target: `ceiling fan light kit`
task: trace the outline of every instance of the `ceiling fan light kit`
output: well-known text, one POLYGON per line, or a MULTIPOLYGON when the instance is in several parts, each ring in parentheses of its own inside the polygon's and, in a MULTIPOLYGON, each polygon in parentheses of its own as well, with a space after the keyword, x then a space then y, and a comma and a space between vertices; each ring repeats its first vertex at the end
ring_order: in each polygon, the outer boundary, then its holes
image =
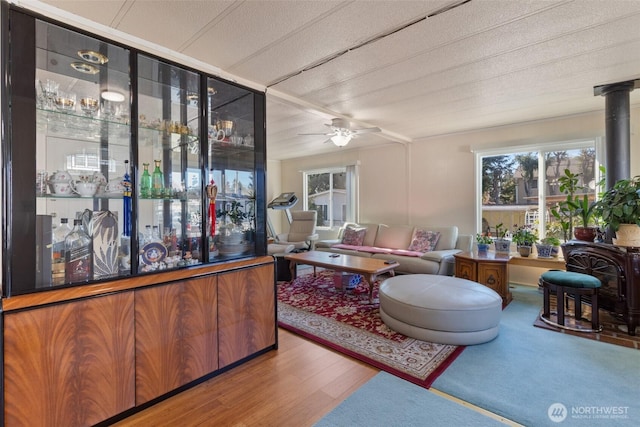
POLYGON ((329 139, 337 146, 342 147, 348 144, 351 139, 350 135, 337 134, 333 136, 329 139))
POLYGON ((333 118, 331 124, 324 124, 327 126, 332 128, 331 132, 325 133, 316 133, 298 134, 301 135, 321 135, 330 136, 329 140, 339 147, 342 147, 347 145, 351 139, 363 133, 380 132, 380 128, 376 127, 357 129, 351 129, 351 125, 349 121, 341 118, 333 118))

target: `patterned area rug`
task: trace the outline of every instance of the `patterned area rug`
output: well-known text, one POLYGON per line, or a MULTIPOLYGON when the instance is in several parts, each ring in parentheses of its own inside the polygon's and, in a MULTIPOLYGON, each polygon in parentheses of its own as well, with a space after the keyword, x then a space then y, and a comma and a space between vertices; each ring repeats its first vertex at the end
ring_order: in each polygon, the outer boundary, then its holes
POLYGON ((409 338, 390 329, 383 323, 379 315, 379 301, 377 297, 377 283, 374 287, 374 302, 369 304, 367 283, 361 280, 354 288, 346 290, 347 282, 342 289, 335 287, 342 284, 341 277, 329 270, 323 270, 317 276, 309 275, 302 276, 291 282, 279 282, 278 287, 278 318, 280 326, 409 381, 426 388, 445 370, 462 351, 465 347, 432 343, 409 338))

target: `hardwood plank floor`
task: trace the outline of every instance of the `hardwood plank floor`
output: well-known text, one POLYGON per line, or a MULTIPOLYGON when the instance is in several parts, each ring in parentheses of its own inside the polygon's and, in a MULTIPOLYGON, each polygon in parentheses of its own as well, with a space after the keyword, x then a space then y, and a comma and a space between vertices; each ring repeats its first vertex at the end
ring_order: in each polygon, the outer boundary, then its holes
POLYGON ((328 349, 285 330, 279 329, 279 349, 272 351, 155 405, 120 422, 115 426, 237 426, 311 426, 329 412, 363 384, 378 373, 378 369, 328 349))

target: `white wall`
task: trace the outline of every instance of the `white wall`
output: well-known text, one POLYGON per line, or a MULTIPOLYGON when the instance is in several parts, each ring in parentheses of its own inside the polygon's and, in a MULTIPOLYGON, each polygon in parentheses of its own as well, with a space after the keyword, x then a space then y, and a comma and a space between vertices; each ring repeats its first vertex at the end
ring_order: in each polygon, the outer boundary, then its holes
MULTIPOLYGON (((589 114, 501 127, 472 132, 448 135, 419 140, 408 145, 390 144, 374 148, 354 150, 337 149, 334 154, 285 160, 281 164, 281 181, 286 184, 279 191, 295 191, 300 197, 303 193, 302 170, 350 164, 360 161, 360 222, 383 222, 395 224, 456 225, 462 234, 476 233, 475 202, 475 175, 473 150, 601 137, 605 135, 604 112, 589 114)), ((640 107, 632 108, 631 127, 631 176, 640 174, 640 107)))
MULTIPOLYGON (((391 144, 375 148, 347 150, 338 148, 334 154, 285 160, 281 164, 281 182, 287 184, 279 191, 295 191, 297 195, 302 196, 302 171, 306 170, 360 162, 360 222, 382 222, 393 224, 456 225, 462 234, 472 234, 476 233, 475 175, 473 150, 564 141, 605 136, 604 111, 582 115, 500 127, 477 131, 436 137, 416 141, 409 145, 391 144)), ((631 175, 640 175, 640 107, 636 106, 631 112, 631 175)))

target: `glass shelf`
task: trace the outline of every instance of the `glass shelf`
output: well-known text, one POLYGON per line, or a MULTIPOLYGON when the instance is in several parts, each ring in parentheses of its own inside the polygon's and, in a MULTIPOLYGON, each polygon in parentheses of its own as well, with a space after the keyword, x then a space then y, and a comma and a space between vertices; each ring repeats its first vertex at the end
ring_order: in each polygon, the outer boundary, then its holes
POLYGON ((103 119, 99 117, 92 117, 80 114, 37 108, 37 129, 48 137, 55 137, 91 143, 100 143, 101 140, 108 139, 111 144, 123 146, 129 146, 130 142, 130 125, 124 120, 120 121, 111 119, 103 119))

